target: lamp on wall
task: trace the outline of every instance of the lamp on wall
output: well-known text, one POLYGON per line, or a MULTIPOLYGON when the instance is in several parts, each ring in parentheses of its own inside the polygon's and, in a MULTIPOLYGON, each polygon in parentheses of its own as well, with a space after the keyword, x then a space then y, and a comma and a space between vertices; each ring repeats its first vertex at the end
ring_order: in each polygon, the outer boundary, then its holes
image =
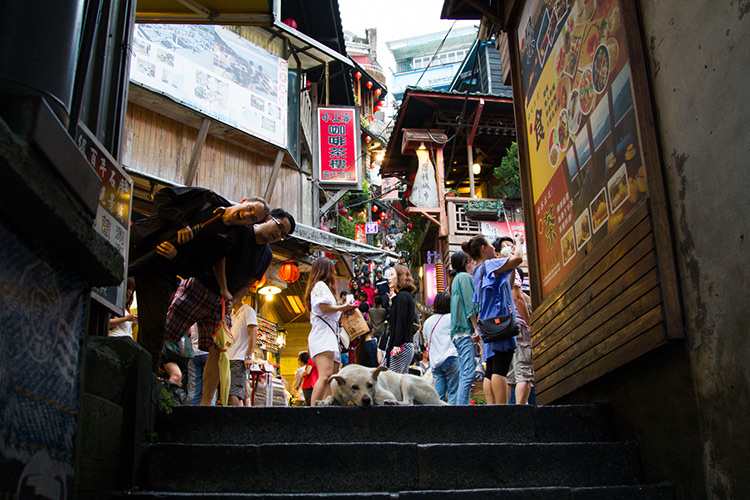
POLYGON ((482 154, 479 154, 476 159, 472 166, 473 174, 478 176, 481 172, 481 167, 486 157, 482 154))

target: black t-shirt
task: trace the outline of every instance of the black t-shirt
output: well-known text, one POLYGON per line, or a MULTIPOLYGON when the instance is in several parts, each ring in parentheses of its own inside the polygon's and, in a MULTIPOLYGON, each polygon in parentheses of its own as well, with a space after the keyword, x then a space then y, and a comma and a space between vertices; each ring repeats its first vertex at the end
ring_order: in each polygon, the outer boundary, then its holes
MULTIPOLYGON (((253 226, 236 226, 240 229, 236 242, 232 247, 226 257, 225 273, 229 292, 233 294, 251 279, 258 280, 266 271, 272 259, 272 252, 269 244, 257 244, 253 226)), ((213 272, 205 272, 197 278, 202 284, 218 295, 219 291, 219 286, 213 272)))

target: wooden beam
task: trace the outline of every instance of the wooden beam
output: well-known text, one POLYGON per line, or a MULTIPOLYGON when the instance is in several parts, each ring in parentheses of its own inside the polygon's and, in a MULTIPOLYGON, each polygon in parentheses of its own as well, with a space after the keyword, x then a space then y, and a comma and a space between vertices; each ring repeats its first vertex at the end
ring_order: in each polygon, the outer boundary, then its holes
POLYGON ((427 209, 421 208, 411 207, 407 210, 410 215, 416 213, 421 215, 428 219, 431 222, 440 228, 442 228, 441 222, 436 219, 425 210, 427 209))
POLYGON ((272 173, 270 177, 265 191, 264 198, 267 202, 271 199, 277 179, 278 175, 284 156, 284 150, 279 150, 276 157, 272 173))
POLYGON ((192 186, 195 179, 198 164, 211 122, 209 118, 204 118, 201 124, 185 177, 184 182, 184 186, 192 186))
POLYGON ((347 193, 349 192, 349 188, 342 188, 337 191, 320 209, 320 214, 324 214, 337 202, 347 193))

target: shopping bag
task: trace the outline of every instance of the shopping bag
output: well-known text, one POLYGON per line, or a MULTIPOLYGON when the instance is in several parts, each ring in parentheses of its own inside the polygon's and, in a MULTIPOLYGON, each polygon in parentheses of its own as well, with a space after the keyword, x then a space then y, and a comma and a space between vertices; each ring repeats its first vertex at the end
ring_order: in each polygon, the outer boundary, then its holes
POLYGON ((231 383, 231 376, 230 361, 227 354, 227 348, 231 346, 234 342, 231 330, 225 319, 225 301, 222 297, 222 314, 220 324, 213 336, 213 340, 219 350, 219 384, 220 388, 219 395, 219 400, 224 407, 228 405, 229 390, 231 383))
POLYGON ((359 309, 353 309, 350 311, 341 314, 340 322, 341 326, 345 329, 349 336, 350 341, 353 340, 359 336, 368 333, 369 329, 363 316, 359 309))

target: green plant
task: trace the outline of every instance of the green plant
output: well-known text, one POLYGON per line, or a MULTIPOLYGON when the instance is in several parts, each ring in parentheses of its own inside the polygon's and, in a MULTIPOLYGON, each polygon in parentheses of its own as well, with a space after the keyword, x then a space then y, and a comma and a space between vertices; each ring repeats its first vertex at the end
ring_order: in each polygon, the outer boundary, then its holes
POLYGON ((335 232, 339 235, 353 240, 355 237, 355 222, 351 222, 344 217, 339 217, 338 225, 335 232))
POLYGON ((471 395, 471 399, 475 404, 480 405, 486 405, 487 403, 486 398, 483 391, 479 390, 478 390, 471 395))
POLYGON ((501 160, 501 165, 495 168, 493 173, 494 177, 500 181, 500 184, 494 188, 495 197, 507 199, 519 199, 521 196, 520 175, 519 171, 518 146, 514 141, 506 151, 506 156, 501 160))
POLYGON ((165 387, 161 387, 159 398, 159 410, 166 415, 170 415, 172 412, 174 407, 177 406, 178 402, 174 395, 165 387))
POLYGON ((427 227, 428 222, 425 218, 419 215, 414 215, 410 217, 410 222, 412 225, 412 229, 405 231, 397 243, 396 248, 397 252, 402 252, 407 253, 412 260, 418 256, 422 239, 427 227))

